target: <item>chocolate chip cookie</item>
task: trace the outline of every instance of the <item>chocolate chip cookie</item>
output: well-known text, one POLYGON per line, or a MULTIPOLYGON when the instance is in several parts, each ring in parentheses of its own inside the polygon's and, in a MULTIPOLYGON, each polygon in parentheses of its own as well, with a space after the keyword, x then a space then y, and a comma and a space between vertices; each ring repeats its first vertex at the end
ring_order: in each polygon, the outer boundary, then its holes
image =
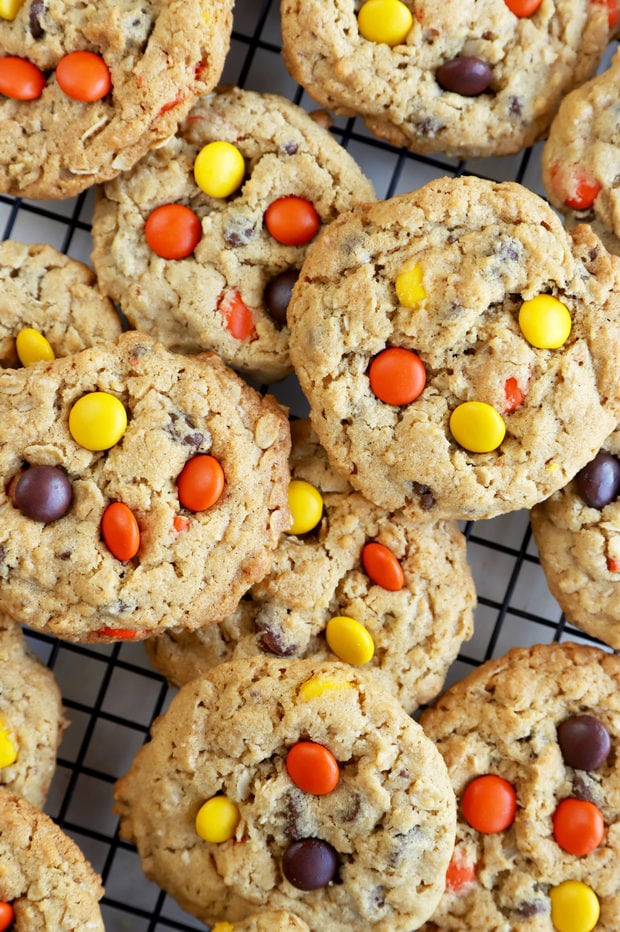
POLYGON ((447 874, 444 898, 424 930, 496 930, 500 932, 549 932, 570 928, 611 932, 618 928, 620 826, 620 778, 617 762, 620 733, 620 658, 595 648, 565 643, 512 649, 505 656, 488 662, 451 688, 420 718, 427 735, 436 743, 447 764, 459 805, 456 845, 447 874))
POLYGON ((333 654, 354 663, 365 662, 365 669, 380 677, 382 686, 397 697, 408 712, 433 698, 441 688, 446 672, 464 639, 470 637, 473 627, 474 586, 466 560, 464 537, 451 522, 435 522, 412 515, 408 509, 391 514, 367 501, 331 468, 307 420, 291 423, 293 443, 290 460, 293 495, 293 520, 304 521, 315 496, 319 497, 314 526, 305 531, 305 524, 297 534, 284 534, 278 544, 270 574, 255 584, 233 614, 218 624, 187 633, 170 631, 145 643, 153 663, 176 685, 183 684, 217 664, 232 659, 266 653, 285 658, 310 657, 317 660, 329 659, 333 654), (351 653, 357 638, 367 639, 372 655, 368 660, 351 653))
POLYGON ((116 783, 115 796, 122 837, 136 843, 145 872, 189 911, 210 925, 221 917, 232 923, 263 908, 291 910, 313 929, 408 932, 429 917, 439 899, 454 840, 453 796, 441 757, 419 727, 374 679, 346 664, 301 660, 288 663, 258 657, 220 665, 182 688, 152 728, 152 740, 140 750, 128 774, 116 783))
POLYGON ((272 397, 261 397, 214 356, 185 357, 170 353, 143 333, 129 332, 106 344, 44 364, 0 372, 0 419, 5 427, 0 445, 1 494, 0 501, 0 605, 13 618, 71 641, 142 637, 168 627, 193 627, 214 621, 234 608, 245 590, 267 572, 280 532, 290 525, 287 499, 290 434, 286 415, 272 397))
POLYGON ((93 259, 103 289, 119 304, 132 325, 153 335, 175 352, 194 353, 211 348, 234 367, 261 381, 272 382, 292 372, 288 351, 287 304, 309 242, 322 226, 360 201, 374 200, 373 187, 346 151, 301 108, 276 95, 226 88, 200 100, 171 139, 139 163, 134 170, 105 185, 99 193, 93 223, 93 259))
POLYGON ((567 235, 550 205, 520 185, 464 177, 438 179, 413 192, 343 214, 327 228, 309 251, 289 306, 291 357, 310 405, 312 424, 334 467, 370 500, 393 511, 409 502, 435 515, 476 520, 536 504, 560 488, 593 457, 620 418, 620 266, 586 225, 567 235))
POLYGON ((219 80, 228 47, 232 22, 232 0, 164 0, 137 5, 127 0, 87 0, 78 4, 64 0, 25 0, 4 4, 0 19, 0 190, 11 195, 35 198, 65 198, 130 168, 142 155, 168 138, 199 95, 209 92, 219 80))
POLYGON ((568 485, 532 510, 531 522, 542 566, 550 589, 570 622, 618 650, 620 646, 620 430, 616 430, 606 441, 591 463, 587 464, 568 485))
POLYGON ((609 13, 606 3, 587 0, 549 0, 525 3, 519 0, 445 0, 441 4, 427 0, 368 0, 282 0, 283 56, 289 71, 319 103, 345 115, 361 115, 370 130, 395 145, 406 145, 417 153, 442 152, 462 158, 514 153, 538 140, 545 132, 564 95, 593 74, 616 25, 616 11, 609 13))

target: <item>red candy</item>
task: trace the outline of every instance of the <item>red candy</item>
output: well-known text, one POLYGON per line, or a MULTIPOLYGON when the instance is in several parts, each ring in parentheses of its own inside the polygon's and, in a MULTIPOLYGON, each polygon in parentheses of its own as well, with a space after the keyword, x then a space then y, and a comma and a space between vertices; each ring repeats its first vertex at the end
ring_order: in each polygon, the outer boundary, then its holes
POLYGON ((604 821, 601 812, 593 803, 583 800, 568 798, 559 803, 553 817, 553 828, 555 840, 562 849, 577 856, 583 856, 596 849, 600 844, 604 835, 604 821))
POLYGON ((445 882, 446 890, 457 893, 472 883, 476 880, 475 866, 464 862, 455 852, 452 857, 447 869, 445 882))
POLYGON ((279 242, 286 245, 304 245, 314 238, 320 227, 320 218, 311 201, 292 195, 280 198, 270 204, 264 215, 265 224, 271 236, 279 242))
POLYGON ((515 789, 508 781, 501 777, 493 775, 485 775, 473 779, 466 788, 463 794, 461 802, 463 816, 471 827, 482 833, 489 834, 503 831, 511 825, 515 818, 517 806, 517 799, 515 789))
POLYGON ((228 330, 235 339, 242 340, 251 340, 256 337, 256 333, 253 314, 241 297, 240 293, 236 291, 227 294, 222 298, 219 304, 219 309, 223 316, 228 330))
POLYGON ((417 354, 407 349, 399 347, 391 347, 378 354, 370 364, 369 375, 371 389, 377 398, 388 404, 398 406, 407 404, 417 399, 424 389, 426 382, 426 374, 423 362, 417 354))
POLYGON ((101 99, 109 93, 112 85, 110 72, 103 58, 95 53, 87 51, 76 51, 65 55, 58 63, 56 70, 56 80, 61 89, 65 94, 73 99, 86 102, 93 102, 101 99))
POLYGON ((383 544, 376 542, 369 542, 364 546, 361 556, 362 564, 366 573, 374 583, 389 591, 397 591, 403 588, 404 582, 404 574, 400 564, 392 552, 383 544))
POLYGON ((298 787, 306 792, 316 795, 324 795, 330 793, 338 783, 339 775, 339 767, 334 755, 322 745, 307 740, 296 744, 289 750, 286 761, 287 770, 291 779, 298 787))
POLYGON ((0 57, 0 94, 15 100, 31 100, 38 99, 41 95, 46 82, 45 77, 42 72, 37 66, 25 59, 13 56, 0 57))
POLYGON ((536 11, 543 0, 504 0, 508 8, 518 17, 529 17, 536 11))
POLYGON ((145 224, 145 236, 148 246, 160 257, 166 259, 180 259, 185 258, 193 252, 201 237, 201 223, 196 214, 190 208, 177 204, 167 204, 154 209, 149 216, 145 224))
POLYGON ((596 5, 607 7, 608 15, 608 24, 610 30, 614 30, 620 21, 620 0, 592 0, 592 3, 596 5))
POLYGON ((185 465, 177 480, 179 499, 182 505, 192 511, 202 511, 207 509, 217 502, 224 490, 225 480, 223 469, 218 461, 210 455, 197 455, 188 461, 185 465))
POLYGON ((131 629, 115 628, 105 626, 94 631, 94 635, 103 638, 110 638, 118 640, 129 640, 137 638, 140 634, 145 635, 147 631, 135 631, 131 629))
POLYGON ((11 904, 0 900, 0 932, 5 932, 13 925, 15 918, 14 910, 11 904))
POLYGON ((107 507, 102 517, 102 534, 107 547, 116 558, 124 562, 133 558, 138 551, 140 544, 140 533, 138 523, 133 513, 124 503, 114 502, 107 507))
POLYGON ((608 556, 607 559, 607 567, 610 572, 620 572, 620 561, 608 556))
POLYGON ((506 402, 504 409, 504 413, 511 413, 522 404, 524 397, 518 385, 517 380, 513 377, 506 380, 504 387, 506 402))

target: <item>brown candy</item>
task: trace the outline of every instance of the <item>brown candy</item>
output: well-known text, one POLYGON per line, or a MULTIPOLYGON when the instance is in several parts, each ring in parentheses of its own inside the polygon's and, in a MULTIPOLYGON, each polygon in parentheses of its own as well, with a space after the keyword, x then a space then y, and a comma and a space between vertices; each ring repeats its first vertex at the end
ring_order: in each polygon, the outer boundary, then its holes
POLYGON ((289 882, 298 889, 308 891, 318 889, 327 885, 334 879, 338 869, 338 857, 334 848, 328 843, 320 839, 312 838, 303 838, 290 844, 284 853, 282 861, 282 868, 284 875, 289 882))
POLYGON ((484 92, 491 84, 493 73, 489 64, 476 57, 464 56, 458 56, 438 67, 435 75, 437 82, 443 90, 455 92, 463 96, 476 96, 484 92))
POLYGON ((24 515, 36 521, 47 523, 58 519, 67 513, 71 506, 73 498, 73 491, 71 483, 65 472, 58 467, 46 465, 32 466, 21 474, 15 484, 13 492, 13 503, 24 515))
POLYGON ((564 761, 570 767, 587 771, 596 770, 603 764, 609 753, 611 744, 609 734, 603 723, 593 716, 585 714, 570 717, 559 724, 557 731, 558 740, 564 761))
POLYGON ((279 327, 287 326, 287 311, 293 288, 299 276, 299 270, 290 268, 273 277, 267 284, 264 291, 264 301, 269 314, 272 319, 279 327))

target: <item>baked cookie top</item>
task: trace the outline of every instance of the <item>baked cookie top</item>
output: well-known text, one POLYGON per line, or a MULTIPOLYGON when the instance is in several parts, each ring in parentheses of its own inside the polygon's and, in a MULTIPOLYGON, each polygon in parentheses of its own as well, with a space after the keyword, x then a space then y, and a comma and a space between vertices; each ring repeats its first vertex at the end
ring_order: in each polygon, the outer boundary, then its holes
POLYGON ((504 155, 530 145, 544 133, 564 94, 593 74, 611 36, 606 4, 581 0, 547 0, 526 4, 513 0, 445 0, 441 4, 428 0, 369 0, 282 0, 283 57, 289 70, 316 100, 342 114, 361 115, 371 131, 396 145, 405 145, 418 153, 442 151, 460 157, 504 155))
POLYGON ((620 735, 620 658, 601 650, 570 643, 511 649, 504 657, 488 662, 451 688, 420 719, 427 735, 435 742, 448 767, 459 805, 456 845, 447 875, 445 896, 424 931, 485 929, 497 932, 549 932, 560 929, 594 929, 609 932, 618 928, 620 781, 617 758, 620 735))
POLYGON ((191 628, 220 619, 222 613, 232 611, 245 590, 268 570, 280 532, 290 524, 287 499, 290 435, 286 416, 272 397, 261 397, 214 356, 184 357, 169 352, 144 334, 130 332, 109 343, 48 363, 40 362, 28 368, 0 372, 0 417, 5 428, 0 445, 0 468, 3 479, 0 501, 0 604, 13 618, 72 641, 140 637, 170 626, 191 628))
POLYGON ((620 430, 616 430, 606 441, 591 463, 585 466, 569 484, 532 510, 531 522, 540 558, 550 589, 570 622, 618 650, 620 646, 620 430))
POLYGON ((361 201, 374 200, 373 187, 349 155, 330 134, 300 108, 280 96, 225 87, 199 101, 171 139, 140 162, 131 172, 117 178, 100 189, 93 220, 94 260, 102 288, 117 301, 133 325, 155 336, 176 353, 193 353, 212 348, 232 366, 259 380, 271 382, 291 373, 285 310, 309 242, 323 225, 361 201))
POLYGON ((17 0, 4 6, 14 17, 0 16, 0 190, 11 195, 41 198, 67 197, 130 168, 144 153, 168 137, 199 95, 209 92, 219 79, 228 47, 232 21, 232 0, 146 0, 138 6, 128 0, 86 0, 80 4, 67 0, 17 0))
POLYGON ((265 911, 234 923, 223 921, 216 922, 211 928, 211 932, 309 932, 309 926, 298 917, 287 911, 281 910, 265 910, 265 911))
POLYGON ((222 916, 232 923, 264 907, 290 910, 313 928, 344 932, 353 928, 406 932, 426 920, 439 900, 454 838, 453 795, 441 757, 415 721, 370 677, 347 664, 301 660, 284 665, 278 658, 254 658, 222 664, 183 687, 152 729, 152 739, 139 752, 128 774, 117 782, 114 793, 123 837, 136 843, 145 871, 187 910, 209 924, 222 916))
POLYGON ((176 685, 186 682, 220 662, 267 652, 285 658, 333 659, 333 653, 342 660, 361 665, 381 678, 381 685, 397 697, 408 712, 437 695, 462 642, 472 635, 475 591, 465 552, 465 539, 453 522, 432 522, 403 509, 393 515, 372 504, 333 471, 307 420, 291 423, 293 445, 290 458, 293 519, 299 532, 281 536, 269 575, 255 584, 233 614, 219 624, 188 633, 169 631, 146 642, 147 651, 156 666, 176 685), (354 647, 360 638, 365 649, 358 655, 354 647))
POLYGON ((20 352, 28 363, 34 359, 69 355, 101 342, 114 339, 121 333, 121 324, 112 302, 97 290, 94 273, 85 265, 64 255, 48 245, 29 245, 7 240, 0 244, 0 367, 13 368, 23 365, 20 352), (19 350, 16 339, 22 331, 26 331, 19 339, 19 350))
POLYGON ((100 879, 75 843, 46 815, 26 801, 2 789, 0 793, 0 857, 2 864, 0 879, 0 901, 11 906, 14 912, 15 929, 35 932, 104 932, 104 926, 98 902, 104 894, 100 879))
POLYGON ((416 191, 341 215, 311 247, 289 304, 291 358, 311 407, 311 421, 334 467, 371 500, 393 510, 411 501, 437 517, 484 518, 535 504, 559 489, 592 457, 620 419, 620 267, 586 226, 568 236, 554 212, 542 199, 519 185, 465 177, 433 181, 416 191))
POLYGON ((620 255, 620 194, 617 186, 620 173, 620 53, 616 52, 608 70, 575 90, 565 98, 551 126, 548 139, 543 150, 542 163, 543 181, 551 202, 566 215, 567 224, 570 229, 577 223, 586 222, 591 224, 610 252, 620 255))
POLYGON ((19 625, 0 613, 0 785, 15 794, 26 798, 35 806, 42 807, 56 766, 56 753, 65 724, 59 687, 52 672, 41 663, 28 651, 19 625))

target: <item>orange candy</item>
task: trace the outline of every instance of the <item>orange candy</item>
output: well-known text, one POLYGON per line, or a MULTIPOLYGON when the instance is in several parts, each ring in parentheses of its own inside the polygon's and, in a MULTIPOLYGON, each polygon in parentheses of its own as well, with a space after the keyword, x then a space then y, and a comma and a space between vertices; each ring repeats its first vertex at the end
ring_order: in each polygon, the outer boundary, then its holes
POLYGON ((223 316, 228 330, 235 339, 242 340, 250 340, 256 337, 256 332, 252 313, 243 300, 239 292, 235 291, 224 296, 219 303, 219 309, 223 316))
POLYGON ((504 413, 511 413, 522 404, 524 397, 518 385, 517 380, 513 377, 511 377, 506 380, 504 387, 504 391, 506 399, 506 404, 504 408, 504 413))
POLYGON ((553 828, 555 840, 562 849, 574 855, 581 856, 588 854, 599 846, 604 836, 604 820, 599 808, 589 801, 568 798, 559 803, 553 817, 553 828))
POLYGON ((369 375, 371 389, 377 398, 388 404, 395 405, 405 405, 417 399, 424 389, 426 382, 426 374, 423 362, 417 354, 407 349, 399 347, 391 347, 378 354, 370 364, 369 375))
POLYGON ((610 572, 620 572, 620 561, 617 560, 611 557, 607 557, 607 567, 610 572))
POLYGON ((166 259, 180 259, 185 258, 193 252, 201 237, 201 223, 196 214, 189 208, 179 204, 167 204, 154 209, 149 216, 145 224, 145 236, 148 246, 160 257, 166 259))
POLYGON ((400 564, 392 552, 383 544, 376 542, 369 542, 364 546, 361 556, 362 564, 367 575, 374 583, 389 591, 399 591, 404 586, 404 574, 400 564))
POLYGON ((290 778, 298 787, 306 792, 316 795, 324 795, 330 793, 338 783, 339 775, 339 767, 334 755, 322 745, 308 741, 302 741, 294 745, 287 754, 286 765, 290 778))
POLYGON ((182 505, 192 511, 202 511, 207 509, 217 502, 224 490, 225 480, 223 469, 218 461, 213 456, 200 454, 187 461, 177 480, 179 499, 182 505))
POLYGON ((563 199, 565 205, 574 210, 586 210, 592 206, 601 189, 601 185, 595 180, 588 179, 580 169, 576 168, 569 184, 567 184, 566 175, 560 171, 560 166, 556 164, 551 167, 550 176, 556 194, 563 199), (565 194, 567 187, 571 187, 568 195, 565 194))
POLYGON ((46 82, 43 72, 33 63, 25 59, 13 56, 0 57, 0 94, 15 100, 31 100, 38 99, 41 95, 46 82))
POLYGON ((110 72, 102 57, 92 52, 86 51, 74 51, 61 58, 56 67, 56 80, 61 89, 65 94, 73 99, 86 102, 92 102, 100 100, 110 92, 112 84, 110 72))
POLYGON ((11 904, 0 900, 0 932, 10 929, 15 920, 14 910, 11 904))
POLYGON ((607 7, 608 15, 608 23, 610 30, 614 30, 620 21, 620 0, 591 0, 596 5, 607 7))
POLYGON ((117 640, 129 640, 137 638, 140 633, 145 634, 148 632, 141 632, 130 629, 120 628, 113 628, 105 626, 99 629, 98 629, 93 632, 97 636, 102 637, 113 638, 117 640))
POLYGON ((517 806, 517 799, 515 789, 508 781, 501 777, 489 774, 478 777, 472 780, 465 789, 461 801, 463 816, 471 827, 482 833, 489 834, 503 831, 511 825, 515 818, 517 806))
POLYGON ((173 519, 173 525, 174 529, 177 533, 181 533, 187 531, 190 525, 190 520, 186 516, 180 515, 176 515, 173 519))
POLYGON ((107 547, 116 558, 124 562, 133 558, 138 551, 140 544, 140 532, 138 523, 133 513, 124 503, 114 502, 107 507, 102 517, 102 534, 107 547))
POLYGON ((536 11, 543 0, 504 0, 508 8, 518 17, 529 17, 536 11))
POLYGON ((282 197, 271 203, 265 212, 264 217, 265 224, 271 236, 279 242, 286 245, 303 245, 309 242, 318 232, 320 225, 319 215, 311 202, 298 196, 291 195, 282 197))
POLYGON ((455 852, 447 868, 445 882, 446 890, 453 892, 459 892, 465 887, 474 882, 476 878, 475 865, 469 864, 461 860, 455 852))

